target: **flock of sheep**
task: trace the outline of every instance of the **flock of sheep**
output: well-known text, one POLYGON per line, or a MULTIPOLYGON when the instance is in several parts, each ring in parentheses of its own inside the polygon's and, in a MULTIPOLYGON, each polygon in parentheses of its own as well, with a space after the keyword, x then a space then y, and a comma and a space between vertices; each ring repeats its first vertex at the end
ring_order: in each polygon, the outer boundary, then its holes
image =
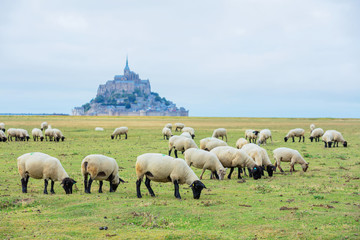
MULTIPOLYGON (((150 181, 161 182, 173 182, 175 189, 174 196, 180 199, 179 184, 188 184, 192 190, 194 199, 200 199, 201 191, 207 187, 200 181, 206 169, 211 172, 211 178, 223 180, 226 174, 227 168, 231 168, 227 178, 230 179, 234 169, 238 167, 238 178, 241 179, 241 173, 246 174, 246 168, 251 178, 260 179, 266 170, 270 178, 277 167, 283 173, 280 162, 290 162, 290 172, 294 171, 294 164, 300 164, 305 173, 309 165, 297 150, 284 147, 277 148, 273 152, 275 162, 272 164, 266 150, 260 146, 266 143, 267 139, 273 140, 269 128, 258 131, 250 129, 245 131, 245 138, 239 138, 236 142, 236 147, 227 146, 227 132, 225 128, 215 129, 212 136, 200 140, 200 149, 195 142, 195 130, 180 123, 175 123, 175 131, 182 131, 182 135, 172 135, 172 124, 166 124, 162 131, 163 136, 168 140, 169 151, 167 155, 159 153, 146 153, 138 156, 135 166, 137 178, 136 185, 137 198, 142 198, 140 187, 145 176, 145 184, 151 196, 156 196, 150 185, 150 181), (200 177, 196 176, 191 166, 202 170, 200 177), (184 159, 178 158, 178 150, 184 155, 184 159), (175 158, 170 156, 174 149, 175 158)), ((29 177, 37 179, 44 179, 44 194, 47 194, 48 181, 51 180, 51 187, 50 192, 54 194, 54 181, 60 181, 66 193, 71 195, 73 185, 77 182, 68 176, 58 159, 40 152, 25 153, 17 159, 19 173, 21 177, 22 192, 26 194, 29 177)), ((94 180, 98 180, 100 184, 98 192, 102 193, 103 180, 110 181, 110 192, 114 192, 120 183, 125 181, 120 178, 118 172, 119 167, 115 159, 102 155, 94 154, 85 157, 81 164, 81 170, 84 180, 84 193, 91 193, 91 185, 94 180)), ((320 128, 315 128, 314 124, 310 124, 310 140, 318 142, 321 136, 326 147, 337 146, 340 141, 347 148, 347 144, 340 132, 333 130, 324 131, 320 128)), ((44 139, 41 131, 45 130, 45 138, 49 137, 51 142, 65 139, 60 130, 52 128, 45 122, 41 124, 41 129, 33 129, 32 134, 35 141, 44 139)), ((296 137, 305 142, 305 130, 298 128, 289 131, 283 139, 286 143, 291 137, 294 143, 296 137)), ((11 137, 21 141, 31 138, 19 129, 7 129, 8 140, 12 141, 11 137)), ((111 140, 125 134, 125 140, 128 136, 128 127, 115 128, 111 140)), ((0 123, 0 138, 4 141, 5 124, 0 123)), ((104 129, 96 128, 96 132, 104 129)))

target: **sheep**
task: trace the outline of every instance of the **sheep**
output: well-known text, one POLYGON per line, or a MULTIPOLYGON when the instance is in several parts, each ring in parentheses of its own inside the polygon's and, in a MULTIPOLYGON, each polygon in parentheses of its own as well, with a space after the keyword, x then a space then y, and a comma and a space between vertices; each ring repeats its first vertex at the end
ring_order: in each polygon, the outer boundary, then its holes
POLYGON ((191 134, 187 132, 183 132, 183 133, 179 135, 187 138, 191 138, 192 139, 191 135, 189 135, 191 134))
POLYGON ((223 140, 225 136, 226 140, 227 143, 227 132, 225 128, 217 128, 219 129, 215 129, 213 132, 213 133, 212 137, 217 138, 222 137, 222 141, 223 140))
POLYGON ((115 159, 103 155, 97 154, 87 155, 82 161, 81 166, 81 172, 84 178, 85 193, 91 193, 91 185, 94 180, 99 180, 99 184, 100 182, 98 193, 102 193, 103 180, 110 181, 110 192, 115 192, 120 182, 126 182, 118 176, 118 172, 119 168, 117 163, 115 159), (88 175, 90 175, 90 179, 88 181, 88 175))
POLYGON ((206 188, 204 184, 200 181, 191 168, 187 165, 183 159, 179 159, 157 153, 146 153, 137 157, 136 166, 135 164, 137 178, 136 185, 137 195, 138 199, 142 197, 141 193, 140 188, 141 183, 144 176, 146 177, 145 184, 151 196, 156 197, 152 189, 150 184, 151 180, 158 182, 173 182, 175 189, 174 196, 179 199, 181 198, 179 191, 179 184, 189 184, 189 185, 193 192, 193 199, 199 199, 203 188, 206 188))
POLYGON ((104 131, 104 128, 98 127, 97 128, 96 126, 95 131, 104 131))
POLYGON ((295 141, 295 137, 299 137, 299 141, 300 143, 302 137, 303 139, 303 143, 305 140, 305 135, 304 137, 305 131, 306 130, 299 128, 294 129, 290 130, 284 138, 284 141, 287 142, 287 140, 291 137, 294 143, 295 141))
POLYGON ((236 147, 239 149, 241 149, 244 145, 248 144, 248 141, 244 138, 239 138, 236 143, 236 147))
POLYGON ((32 134, 34 141, 43 141, 44 137, 43 138, 43 134, 41 130, 37 128, 35 128, 32 130, 32 134))
POLYGON ((168 123, 164 126, 167 128, 171 130, 172 130, 172 124, 170 123, 168 123))
POLYGON ((175 123, 175 129, 176 133, 178 130, 180 131, 186 126, 182 123, 175 123))
POLYGON ((8 139, 9 141, 13 141, 12 137, 13 138, 14 136, 16 142, 17 140, 17 130, 14 128, 9 128, 7 131, 8 139))
POLYGON ((169 151, 168 153, 170 157, 172 150, 173 149, 174 149, 174 153, 176 158, 178 158, 177 151, 181 151, 183 154, 187 149, 192 148, 198 148, 198 147, 194 141, 193 139, 185 138, 187 137, 177 136, 172 136, 169 140, 169 151))
POLYGON ((6 128, 5 130, 5 124, 1 122, 0 125, 0 130, 1 130, 5 133, 6 128))
POLYGON ((312 132, 315 128, 315 124, 310 124, 310 133, 312 133, 312 132))
POLYGON ((61 141, 64 141, 65 139, 64 135, 62 133, 59 129, 54 128, 53 131, 54 137, 54 141, 55 141, 59 142, 61 138, 61 141))
MULTIPOLYGON (((245 151, 248 155, 254 159, 257 165, 262 167, 262 170, 266 170, 267 171, 269 176, 273 176, 273 172, 275 169, 274 165, 271 162, 268 155, 266 150, 263 148, 253 143, 249 143, 249 144, 244 145, 241 149, 245 151)), ((264 175, 263 172, 262 175, 264 175)))
POLYGON ((315 142, 319 142, 320 141, 320 137, 322 137, 324 133, 323 129, 319 128, 315 128, 317 129, 313 129, 309 138, 311 141, 312 143, 315 138, 315 142))
POLYGON ((245 167, 250 168, 250 172, 252 173, 253 177, 255 180, 261 178, 261 171, 260 167, 256 163, 250 156, 246 154, 244 150, 238 149, 228 146, 220 146, 211 150, 210 152, 215 153, 220 161, 224 167, 231 168, 230 172, 227 179, 231 179, 231 174, 236 166, 239 170, 238 174, 238 178, 241 179, 241 173, 240 169, 244 168, 245 167))
POLYGON ((273 143, 271 132, 269 129, 264 129, 260 131, 259 134, 259 138, 257 142, 258 145, 263 144, 267 145, 266 144, 266 140, 269 138, 270 138, 272 143, 273 143))
POLYGON ((195 137, 195 130, 193 128, 189 127, 184 127, 182 130, 182 132, 189 132, 189 133, 191 136, 193 140, 195 137))
POLYGON ((339 132, 335 130, 327 130, 322 137, 322 139, 325 144, 325 148, 329 147, 330 149, 334 141, 334 148, 336 143, 338 147, 338 142, 341 142, 345 148, 346 146, 347 148, 347 141, 345 141, 343 137, 340 132, 339 132))
POLYGON ((166 137, 166 140, 169 140, 170 137, 173 136, 171 131, 172 130, 166 127, 165 126, 162 130, 163 138, 165 139, 166 137))
POLYGON ((250 144, 252 141, 252 139, 255 144, 257 137, 259 133, 259 131, 250 129, 249 129, 245 131, 245 139, 249 139, 250 144))
POLYGON ((186 163, 190 166, 194 166, 195 167, 203 170, 199 178, 201 180, 204 173, 206 169, 210 170, 212 173, 216 178, 216 179, 223 180, 225 175, 226 175, 226 170, 221 163, 215 154, 201 149, 191 148, 187 150, 186 150, 184 154, 186 163))
POLYGON ((274 156, 274 158, 276 161, 274 165, 276 171, 276 167, 278 167, 282 173, 283 172, 284 172, 280 166, 280 162, 290 162, 290 170, 291 174, 294 170, 295 172, 294 166, 296 163, 301 165, 304 172, 306 172, 308 168, 309 163, 307 163, 297 150, 292 149, 284 147, 283 147, 273 150, 274 156))
POLYGON ((53 138, 55 142, 55 137, 56 137, 55 133, 51 126, 52 125, 48 125, 48 127, 45 131, 45 139, 47 142, 49 137, 49 141, 53 141, 53 138))
POLYGON ((207 150, 205 151, 210 151, 216 147, 221 146, 227 146, 229 145, 225 142, 219 139, 211 137, 209 137, 200 140, 200 149, 207 150))
POLYGON ((48 123, 46 122, 42 122, 40 126, 41 126, 41 131, 48 129, 48 123))
POLYGON ((29 141, 30 137, 27 131, 28 130, 22 129, 17 129, 15 130, 16 132, 16 140, 24 141, 26 141, 24 140, 29 141))
POLYGON ((7 140, 7 138, 4 132, 0 129, 0 142, 6 142, 7 140))
POLYGON ((115 139, 113 138, 117 139, 118 135, 120 140, 121 139, 121 135, 125 134, 123 135, 125 135, 125 139, 127 139, 128 135, 127 136, 128 130, 128 128, 126 127, 118 127, 120 128, 116 128, 112 134, 111 137, 111 139, 115 139))
POLYGON ((27 188, 29 177, 36 179, 44 179, 44 194, 48 194, 47 188, 49 178, 51 181, 51 188, 50 192, 54 195, 54 181, 61 181, 61 184, 65 190, 66 194, 71 194, 73 185, 77 182, 68 176, 66 172, 58 159, 44 153, 38 152, 24 154, 17 159, 18 171, 21 177, 22 189, 22 193, 27 193, 27 188))

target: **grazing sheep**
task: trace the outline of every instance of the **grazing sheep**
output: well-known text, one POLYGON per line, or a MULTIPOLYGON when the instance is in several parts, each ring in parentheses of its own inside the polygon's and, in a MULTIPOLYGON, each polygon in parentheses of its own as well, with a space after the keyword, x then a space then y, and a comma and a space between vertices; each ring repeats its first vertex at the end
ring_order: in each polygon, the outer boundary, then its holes
POLYGON ((300 143, 302 137, 303 139, 303 143, 305 140, 305 135, 304 137, 305 131, 306 130, 299 128, 294 129, 290 130, 284 138, 284 141, 287 142, 287 140, 291 137, 294 143, 295 141, 295 137, 299 137, 299 141, 300 143))
POLYGON ((15 140, 18 141, 29 141, 30 137, 27 131, 28 130, 22 129, 15 129, 16 135, 15 134, 16 138, 15 140))
POLYGON ((236 147, 239 149, 240 149, 246 144, 248 144, 248 141, 244 138, 239 138, 236 143, 236 147))
MULTIPOLYGON (((209 152, 215 153, 220 161, 224 167, 231 168, 230 172, 227 179, 231 179, 231 175, 235 167, 239 169, 246 168, 244 167, 250 168, 250 172, 252 173, 253 177, 255 180, 261 178, 261 171, 260 166, 258 166, 254 160, 242 150, 237 149, 229 146, 221 146, 213 149, 209 152)), ((238 178, 241 179, 241 171, 239 171, 238 174, 238 178)))
POLYGON ((219 129, 215 129, 213 132, 213 133, 212 137, 217 138, 218 138, 222 137, 222 141, 223 140, 225 136, 226 140, 227 143, 227 130, 224 128, 217 128, 219 129))
POLYGON ((84 180, 85 193, 91 193, 91 185, 94 180, 99 180, 99 184, 100 182, 98 193, 102 193, 103 180, 110 181, 110 192, 115 192, 120 182, 125 182, 119 177, 118 172, 119 168, 117 163, 115 159, 103 155, 97 154, 93 154, 85 157, 82 161, 81 166, 81 170, 84 180), (88 175, 90 175, 90 178, 88 182, 88 175))
POLYGON ((126 127, 118 127, 120 128, 116 128, 112 134, 111 137, 111 139, 115 139, 113 138, 117 139, 118 135, 120 140, 121 139, 121 135, 125 135, 125 139, 127 139, 128 135, 127 136, 128 130, 128 128, 126 127))
POLYGON ((55 142, 55 137, 56 137, 55 133, 50 124, 47 129, 45 131, 45 139, 47 142, 49 137, 49 141, 53 141, 53 138, 55 142))
POLYGON ((6 129, 5 128, 5 124, 1 122, 0 125, 0 131, 1 129, 4 133, 6 129))
MULTIPOLYGON (((262 170, 266 170, 267 171, 269 176, 271 177, 273 174, 273 172, 275 169, 274 165, 271 162, 266 150, 263 148, 253 143, 249 143, 249 144, 244 145, 241 149, 245 151, 248 155, 254 159, 257 165, 262 167, 262 170)), ((263 173, 262 171, 262 175, 264 175, 263 173)))
POLYGON ((170 123, 168 123, 164 126, 167 128, 171 130, 172 130, 172 124, 170 123))
POLYGON ((258 145, 263 144, 267 145, 266 144, 266 140, 269 138, 270 138, 272 143, 273 143, 271 132, 269 129, 264 129, 260 131, 259 134, 259 138, 257 142, 258 145))
POLYGON ((245 139, 249 139, 250 144, 253 141, 255 144, 258 135, 259 133, 259 131, 255 130, 249 129, 245 131, 245 139))
POLYGON ((310 124, 310 133, 312 133, 312 132, 315 128, 315 124, 310 124))
POLYGON ((96 126, 95 131, 104 131, 104 129, 100 127, 97 127, 96 126))
POLYGON ((0 142, 6 142, 7 140, 7 138, 5 134, 1 129, 0 132, 0 142))
POLYGON ((175 123, 175 129, 176 133, 178 130, 180 131, 186 126, 182 123, 175 123))
POLYGON ((323 129, 319 128, 317 128, 312 131, 309 139, 310 139, 312 143, 315 138, 315 142, 319 142, 320 141, 320 137, 322 137, 324 133, 323 129))
POLYGON ((188 138, 191 138, 192 139, 191 135, 189 134, 191 133, 186 132, 182 132, 184 133, 180 134, 180 136, 188 138))
POLYGON ((54 181, 60 181, 66 193, 67 194, 71 194, 73 185, 77 182, 68 176, 66 172, 58 159, 46 154, 39 152, 34 152, 32 153, 27 153, 17 158, 18 170, 21 177, 22 189, 22 193, 27 193, 27 188, 29 177, 36 179, 44 179, 44 194, 48 194, 47 189, 48 184, 48 180, 51 180, 51 188, 50 193, 54 194, 54 181))
POLYGON ((42 122, 41 125, 41 131, 46 130, 48 127, 48 123, 46 122, 42 122))
POLYGON ((343 137, 340 132, 339 132, 335 130, 327 130, 322 137, 322 139, 325 144, 325 148, 329 147, 330 149, 332 145, 332 143, 334 143, 334 148, 336 143, 338 147, 338 142, 341 142, 345 148, 346 146, 347 148, 347 141, 345 141, 343 137))
POLYGON ((61 141, 64 141, 65 138, 61 131, 59 129, 55 129, 54 127, 53 131, 54 137, 54 141, 55 141, 59 142, 61 138, 61 141))
POLYGON ((207 150, 205 151, 210 151, 216 147, 221 146, 227 146, 229 145, 225 142, 219 139, 211 137, 209 137, 200 140, 200 149, 207 150))
POLYGON ((14 136, 16 142, 17 140, 17 129, 13 128, 9 128, 7 131, 8 139, 9 141, 13 141, 12 137, 13 138, 14 136))
POLYGON ((181 151, 183 154, 187 149, 192 148, 198 148, 196 144, 193 139, 185 138, 187 137, 177 136, 172 136, 169 140, 169 157, 171 154, 172 149, 174 149, 174 153, 176 158, 178 158, 177 151, 181 151))
POLYGON ((195 130, 193 128, 189 127, 184 127, 182 130, 182 132, 188 132, 191 136, 193 140, 195 137, 195 130))
POLYGON ((166 127, 165 126, 162 130, 163 138, 165 139, 166 137, 166 140, 169 140, 170 137, 173 136, 171 131, 172 130, 166 127))
POLYGON ((276 160, 275 164, 275 171, 277 166, 279 168, 281 172, 284 172, 280 166, 280 162, 290 162, 290 170, 291 174, 294 170, 295 172, 294 166, 296 163, 301 165, 304 172, 306 172, 308 168, 309 163, 306 162, 297 150, 292 149, 283 147, 279 148, 278 148, 273 151, 274 155, 274 159, 276 160))
POLYGON ((193 148, 189 148, 191 149, 186 150, 184 154, 186 163, 190 166, 194 166, 195 167, 203 170, 200 176, 200 181, 206 169, 210 170, 212 173, 216 178, 216 179, 223 180, 225 175, 226 175, 226 170, 221 163, 215 154, 204 150, 193 148))
POLYGON ((136 183, 137 197, 140 198, 142 197, 141 193, 140 188, 141 183, 144 176, 146 177, 145 184, 151 196, 154 197, 155 195, 152 189, 150 184, 151 180, 158 182, 171 182, 174 184, 175 190, 174 196, 180 200, 181 198, 179 191, 179 184, 187 184, 192 188, 193 194, 194 199, 199 199, 203 188, 206 188, 204 184, 200 181, 191 168, 187 165, 183 159, 176 159, 172 157, 157 153, 147 153, 141 155, 137 157, 136 166, 136 171, 137 179, 136 183))
POLYGON ((43 141, 44 137, 43 138, 43 134, 41 130, 37 128, 35 128, 32 130, 32 134, 34 141, 43 141))
POLYGON ((336 147, 338 147, 338 143, 341 142, 345 148, 346 146, 347 148, 347 141, 345 141, 341 133, 335 130, 330 130, 333 131, 334 137, 334 148, 336 143, 336 147))

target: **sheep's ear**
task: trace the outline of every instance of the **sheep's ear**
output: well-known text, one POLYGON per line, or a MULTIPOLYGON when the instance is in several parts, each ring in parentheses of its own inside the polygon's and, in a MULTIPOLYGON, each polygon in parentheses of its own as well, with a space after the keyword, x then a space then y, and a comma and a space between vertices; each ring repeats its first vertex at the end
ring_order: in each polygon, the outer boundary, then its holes
POLYGON ((194 183, 193 183, 188 186, 192 188, 193 186, 194 188, 194 183))

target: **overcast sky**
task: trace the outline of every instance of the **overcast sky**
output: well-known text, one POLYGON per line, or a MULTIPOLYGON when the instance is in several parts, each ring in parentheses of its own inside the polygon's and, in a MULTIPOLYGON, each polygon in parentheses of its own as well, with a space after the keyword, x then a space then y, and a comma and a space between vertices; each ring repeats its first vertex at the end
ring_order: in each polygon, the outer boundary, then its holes
POLYGON ((0 113, 70 113, 73 107, 82 105, 96 96, 98 85, 112 79, 117 74, 123 74, 127 53, 131 70, 139 74, 141 79, 149 79, 153 91, 183 107, 190 110, 190 116, 251 117, 360 117, 360 0, 289 0, 149 1, 88 1, 2 0, 0 4, 0 93, 2 101, 0 113))

